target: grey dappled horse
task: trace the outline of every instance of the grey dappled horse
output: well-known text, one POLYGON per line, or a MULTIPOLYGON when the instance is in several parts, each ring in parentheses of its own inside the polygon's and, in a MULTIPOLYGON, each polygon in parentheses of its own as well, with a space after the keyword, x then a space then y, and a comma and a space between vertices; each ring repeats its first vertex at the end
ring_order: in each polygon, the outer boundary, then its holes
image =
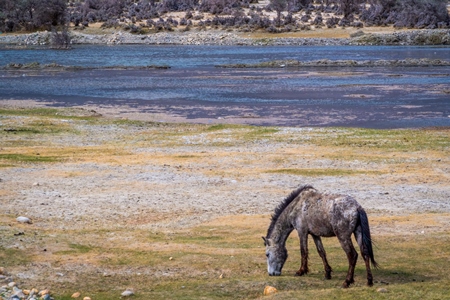
POLYGON ((368 220, 366 213, 359 203, 352 197, 344 195, 321 194, 311 186, 305 185, 292 192, 275 210, 266 237, 263 237, 266 248, 266 252, 269 276, 279 276, 288 255, 285 243, 291 232, 296 229, 300 238, 301 266, 296 275, 301 276, 308 273, 308 233, 312 236, 319 254, 324 264, 326 278, 331 279, 332 269, 328 263, 322 242, 320 237, 329 237, 336 236, 347 255, 349 266, 347 276, 343 284, 344 289, 354 282, 354 271, 358 255, 353 245, 351 238, 353 232, 365 262, 367 273, 367 283, 370 287, 374 284, 370 265, 370 260, 374 268, 378 266, 374 258, 368 220))

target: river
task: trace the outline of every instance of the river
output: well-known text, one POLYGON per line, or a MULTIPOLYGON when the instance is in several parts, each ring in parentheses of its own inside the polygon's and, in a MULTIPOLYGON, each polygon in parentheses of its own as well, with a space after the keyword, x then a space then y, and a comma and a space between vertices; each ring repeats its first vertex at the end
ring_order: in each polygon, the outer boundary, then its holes
POLYGON ((441 126, 450 126, 450 67, 368 67, 241 69, 223 69, 214 66, 226 64, 252 64, 266 61, 291 59, 305 61, 324 59, 337 60, 394 60, 410 58, 450 59, 450 47, 349 46, 172 46, 156 46, 138 45, 106 46, 90 45, 86 46, 75 46, 71 51, 60 51, 44 49, 0 49, 0 64, 38 62, 42 64, 56 63, 61 65, 91 68, 74 71, 35 71, 0 70, 0 100, 13 99, 31 99, 66 106, 91 104, 96 105, 120 105, 133 107, 148 113, 163 113, 179 116, 191 121, 198 119, 223 120, 230 118, 243 118, 246 124, 292 126, 344 126, 376 128, 395 128, 441 126), (116 66, 134 67, 147 65, 171 67, 168 69, 101 69, 116 66))

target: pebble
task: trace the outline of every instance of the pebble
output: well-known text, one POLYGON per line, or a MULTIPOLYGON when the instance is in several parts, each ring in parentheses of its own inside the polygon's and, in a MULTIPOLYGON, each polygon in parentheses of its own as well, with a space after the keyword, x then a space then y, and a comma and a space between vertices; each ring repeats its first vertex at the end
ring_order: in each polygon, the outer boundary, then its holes
POLYGON ((22 290, 16 287, 14 287, 13 290, 13 296, 16 296, 20 298, 20 299, 24 299, 25 297, 25 295, 22 290))
POLYGON ((0 300, 25 300, 23 299, 30 300, 54 300, 54 298, 50 296, 50 291, 47 289, 39 292, 40 298, 38 295, 38 290, 34 288, 30 290, 24 289, 19 288, 16 282, 11 281, 6 285, 0 287, 0 300))
POLYGON ((128 289, 126 290, 123 292, 122 292, 121 296, 126 297, 134 295, 134 291, 132 289, 128 289))
POLYGON ((273 294, 277 292, 277 289, 275 287, 271 286, 266 286, 264 289, 264 295, 269 295, 273 294))
POLYGON ((379 293, 386 293, 389 291, 385 288, 378 288, 377 291, 379 293))
POLYGON ((32 224, 31 220, 27 217, 22 216, 18 216, 16 220, 21 223, 25 223, 32 224))
POLYGON ((45 290, 41 290, 38 294, 38 295, 42 296, 50 294, 50 291, 47 289, 43 289, 45 290))
POLYGON ((74 292, 76 293, 72 294, 71 298, 76 298, 80 297, 81 293, 79 292, 74 292))

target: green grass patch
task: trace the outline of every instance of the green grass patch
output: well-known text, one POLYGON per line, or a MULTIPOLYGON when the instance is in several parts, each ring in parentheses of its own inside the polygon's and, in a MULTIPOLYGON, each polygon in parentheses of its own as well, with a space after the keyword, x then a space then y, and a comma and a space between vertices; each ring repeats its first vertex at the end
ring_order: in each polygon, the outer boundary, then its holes
POLYGON ((53 254, 56 255, 70 255, 83 254, 88 253, 94 250, 94 247, 86 245, 71 243, 67 246, 71 249, 65 250, 57 251, 53 254))
POLYGON ((206 129, 206 131, 210 132, 213 131, 217 131, 233 129, 241 128, 244 126, 240 125, 224 124, 217 124, 209 126, 206 129))
POLYGON ((0 266, 4 267, 17 266, 23 265, 28 263, 31 262, 31 258, 27 253, 26 251, 12 248, 6 248, 2 246, 0 246, 0 266))
POLYGON ((58 113, 62 112, 61 111, 61 110, 54 108, 10 108, 12 109, 4 108, 0 108, 0 115, 21 116, 44 116, 49 117, 49 116, 53 117, 58 116, 58 113))
POLYGON ((0 108, 0 115, 5 116, 17 116, 38 117, 42 117, 42 120, 49 119, 58 119, 81 120, 93 121, 99 119, 99 115, 94 112, 76 108, 48 108, 42 107, 44 108, 0 108))
POLYGON ((447 150, 450 146, 450 129, 405 129, 389 130, 367 129, 347 129, 340 131, 332 137, 328 136, 324 136, 324 138, 313 138, 312 143, 320 145, 329 145, 341 147, 362 148, 366 148, 393 151, 405 151, 436 150, 447 150))
POLYGON ((36 128, 22 127, 16 127, 12 128, 8 128, 3 130, 5 132, 9 134, 36 134, 43 133, 43 131, 36 128))
POLYGON ((29 162, 33 163, 46 162, 55 162, 60 160, 58 157, 52 156, 32 155, 18 154, 0 154, 0 160, 5 160, 13 162, 29 162))

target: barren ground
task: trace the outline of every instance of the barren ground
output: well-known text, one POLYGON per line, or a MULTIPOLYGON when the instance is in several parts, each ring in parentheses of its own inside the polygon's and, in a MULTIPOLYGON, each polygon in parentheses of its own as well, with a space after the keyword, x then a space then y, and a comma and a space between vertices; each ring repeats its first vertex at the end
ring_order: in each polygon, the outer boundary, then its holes
MULTIPOLYGON (((78 286, 91 294, 111 293, 113 283, 101 281, 112 276, 117 281, 113 292, 119 295, 126 287, 132 286, 148 297, 163 278, 202 278, 207 281, 220 275, 231 277, 242 271, 240 266, 208 265, 202 273, 196 265, 210 256, 248 256, 247 252, 256 253, 253 274, 264 276, 264 257, 260 237, 265 234, 271 213, 276 205, 300 184, 310 184, 322 191, 352 194, 369 213, 373 237, 380 239, 382 250, 392 237, 448 236, 450 221, 450 155, 449 128, 383 131, 339 128, 301 128, 155 123, 133 121, 133 114, 120 115, 124 108, 87 107, 64 109, 53 115, 17 114, 0 114, 0 227, 1 233, 0 256, 7 272, 24 287, 49 287, 60 297, 71 294, 78 286), (139 263, 141 253, 123 257, 116 250, 127 252, 131 250, 164 257, 164 263, 139 263), (227 243, 250 244, 250 250, 207 242, 210 237, 225 238, 227 243), (123 282, 113 276, 138 273, 155 281, 133 278, 131 282, 123 282), (33 224, 19 224, 15 220, 19 215, 32 218, 33 224), (198 253, 187 258, 192 268, 183 267, 183 253, 198 253), (166 267, 169 256, 177 258, 176 266, 166 267), (197 235, 207 240, 183 242, 177 239, 195 239, 197 235), (228 228, 239 234, 235 238, 228 228), (108 286, 106 292, 97 286, 108 286)), ((0 109, 19 110, 18 106, 38 107, 43 105, 35 102, 0 101, 0 109)), ((337 248, 340 262, 345 266, 344 258, 337 248)), ((378 253, 383 264, 390 259, 378 253)), ((449 251, 448 246, 442 246, 443 253, 449 251)), ((296 247, 295 235, 290 243, 296 247)), ((358 279, 363 286, 363 276, 358 279)))

